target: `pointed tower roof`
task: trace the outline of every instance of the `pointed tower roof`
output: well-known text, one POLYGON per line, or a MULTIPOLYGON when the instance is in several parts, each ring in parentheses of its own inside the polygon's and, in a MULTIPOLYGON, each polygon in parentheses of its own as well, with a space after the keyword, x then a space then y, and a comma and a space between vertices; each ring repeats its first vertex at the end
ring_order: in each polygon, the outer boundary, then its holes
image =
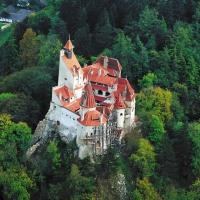
POLYGON ((82 98, 81 106, 88 108, 92 108, 96 107, 95 99, 94 96, 92 88, 91 83, 89 82, 86 89, 83 97, 82 98))
POLYGON ((122 94, 119 94, 115 103, 114 106, 116 109, 125 109, 126 107, 126 106, 121 95, 122 94))
POLYGON ((70 39, 69 39, 64 47, 64 49, 68 49, 69 50, 74 48, 74 47, 70 39))

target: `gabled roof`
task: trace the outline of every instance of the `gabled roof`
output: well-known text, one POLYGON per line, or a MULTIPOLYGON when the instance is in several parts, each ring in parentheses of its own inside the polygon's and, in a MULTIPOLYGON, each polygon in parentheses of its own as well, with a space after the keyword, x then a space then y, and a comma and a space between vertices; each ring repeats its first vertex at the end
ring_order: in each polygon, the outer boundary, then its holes
POLYGON ((59 88, 54 90, 54 92, 59 98, 59 94, 60 94, 66 99, 72 98, 74 95, 72 91, 64 85, 65 86, 63 86, 59 88))
POLYGON ((72 44, 71 40, 68 40, 65 46, 64 45, 64 49, 66 49, 70 50, 74 48, 73 44, 72 44))
POLYGON ((125 85, 126 87, 126 96, 125 100, 130 101, 134 100, 134 99, 136 96, 136 94, 135 94, 133 89, 130 84, 128 80, 124 78, 118 78, 117 81, 118 81, 118 85, 125 85))
POLYGON ((16 9, 11 5, 10 5, 5 8, 11 13, 17 13, 16 9))
MULTIPOLYGON (((20 9, 17 13, 15 9, 12 5, 8 6, 7 9, 8 9, 10 13, 8 17, 6 18, 9 19, 10 19, 14 21, 22 21, 28 16, 32 13, 36 13, 35 12, 34 10, 20 9)), ((1 13, 0 15, 1 17, 1 13)), ((5 18, 4 16, 3 18, 5 18)))
POLYGON ((93 111, 88 111, 86 114, 85 112, 84 119, 82 122, 80 117, 78 120, 78 122, 86 126, 98 126, 107 122, 107 116, 104 114, 103 114, 96 110, 91 110, 93 111))
POLYGON ((92 108, 96 107, 95 99, 94 96, 91 84, 89 83, 88 82, 87 87, 85 91, 84 96, 82 98, 81 106, 88 108, 92 108))
MULTIPOLYGON (((117 71, 121 71, 122 69, 122 68, 118 60, 113 58, 108 57, 108 64, 107 68, 110 69, 117 71)), ((94 64, 98 64, 102 66, 103 66, 105 56, 100 56, 94 63, 94 64)))
POLYGON ((121 94, 119 94, 115 103, 114 106, 116 109, 125 109, 126 107, 126 106, 122 98, 121 94))

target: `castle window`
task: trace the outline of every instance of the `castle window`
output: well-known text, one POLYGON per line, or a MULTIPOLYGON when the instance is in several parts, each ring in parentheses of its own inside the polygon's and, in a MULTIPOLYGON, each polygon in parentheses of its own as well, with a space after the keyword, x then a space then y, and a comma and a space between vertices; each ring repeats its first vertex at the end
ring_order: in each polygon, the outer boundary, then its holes
POLYGON ((104 93, 100 90, 98 90, 98 94, 101 95, 104 93))
POLYGON ((108 92, 106 92, 105 95, 108 96, 111 94, 108 92))

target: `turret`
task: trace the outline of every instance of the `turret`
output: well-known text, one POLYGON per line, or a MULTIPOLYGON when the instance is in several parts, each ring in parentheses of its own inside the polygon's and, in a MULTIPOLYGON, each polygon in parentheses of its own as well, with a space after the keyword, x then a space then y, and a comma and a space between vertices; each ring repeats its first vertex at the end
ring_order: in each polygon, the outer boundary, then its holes
POLYGON ((72 58, 72 54, 74 46, 72 44, 70 39, 69 39, 64 47, 64 52, 68 59, 71 59, 72 58))

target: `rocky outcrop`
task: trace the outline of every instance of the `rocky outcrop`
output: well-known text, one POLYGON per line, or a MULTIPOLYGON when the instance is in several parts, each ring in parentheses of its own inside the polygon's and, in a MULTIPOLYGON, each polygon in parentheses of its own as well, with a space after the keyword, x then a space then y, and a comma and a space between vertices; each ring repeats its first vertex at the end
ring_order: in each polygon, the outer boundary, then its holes
POLYGON ((57 122, 49 119, 49 113, 47 113, 47 114, 43 120, 39 122, 35 131, 31 142, 31 146, 28 150, 26 154, 28 159, 29 158, 34 157, 34 154, 41 153, 45 150, 47 145, 48 145, 50 140, 55 140, 59 135, 59 127, 57 124, 57 122))

